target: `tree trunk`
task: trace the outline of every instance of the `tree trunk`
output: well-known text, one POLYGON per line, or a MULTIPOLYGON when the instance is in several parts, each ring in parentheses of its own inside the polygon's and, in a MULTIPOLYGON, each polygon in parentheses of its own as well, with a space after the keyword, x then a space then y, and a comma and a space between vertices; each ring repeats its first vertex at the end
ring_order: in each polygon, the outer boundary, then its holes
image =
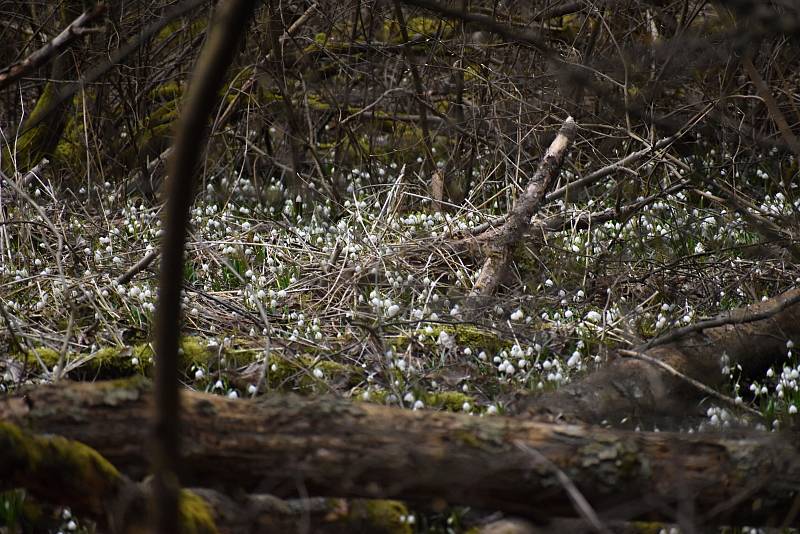
MULTIPOLYGON (((797 516, 790 513, 800 492, 800 465, 795 441, 769 432, 738 435, 643 433, 525 421, 502 417, 475 417, 451 413, 403 410, 330 398, 309 399, 292 396, 275 396, 254 401, 234 400, 206 394, 183 391, 184 464, 190 471, 182 474, 183 484, 286 496, 300 492, 312 496, 394 498, 431 504, 458 504, 503 511, 540 520, 576 514, 571 496, 564 488, 564 474, 604 519, 646 519, 674 521, 678 511, 695 510, 692 520, 698 524, 797 524, 797 516)), ((87 443, 129 476, 142 478, 147 469, 146 445, 153 402, 149 384, 137 380, 89 384, 67 384, 38 388, 0 402, 0 418, 30 431, 56 434, 87 443)))

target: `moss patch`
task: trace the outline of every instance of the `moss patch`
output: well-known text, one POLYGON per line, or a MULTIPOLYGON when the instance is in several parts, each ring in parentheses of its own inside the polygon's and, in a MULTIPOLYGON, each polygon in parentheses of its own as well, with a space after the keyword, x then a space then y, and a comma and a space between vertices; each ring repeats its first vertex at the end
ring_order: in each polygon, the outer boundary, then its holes
POLYGON ((50 108, 58 95, 58 90, 54 82, 48 82, 30 115, 22 127, 23 132, 16 142, 16 146, 12 146, 14 159, 8 148, 3 148, 2 169, 6 174, 11 174, 15 171, 20 172, 25 172, 40 162, 44 157, 50 157, 56 147, 64 129, 68 110, 62 109, 50 112, 50 108), (29 129, 28 125, 41 119, 39 124, 29 129), (16 161, 16 167, 12 162, 16 161))
POLYGON ((347 526, 355 532, 369 532, 391 534, 411 534, 412 528, 405 520, 409 513, 405 505, 399 501, 387 500, 357 500, 352 501, 348 517, 347 526))
MULTIPOLYGON (((68 372, 68 377, 77 380, 112 379, 129 377, 139 375, 152 376, 154 369, 154 352, 150 343, 143 343, 135 346, 109 347, 103 348, 91 354, 84 355, 72 353, 68 354, 66 360, 68 366, 75 364, 75 368, 68 372)), ((179 367, 185 373, 193 366, 207 366, 214 361, 214 356, 201 338, 187 337, 180 340, 179 367)), ((16 359, 26 360, 28 366, 37 365, 37 356, 51 372, 59 362, 60 352, 48 347, 37 347, 16 359)))
POLYGON ((350 388, 358 386, 366 379, 366 372, 360 366, 343 364, 328 360, 321 360, 309 354, 304 354, 294 357, 272 356, 267 378, 270 389, 308 393, 316 391, 320 387, 324 387, 323 392, 329 389, 350 388), (314 371, 323 373, 321 377, 315 376, 314 371))
MULTIPOLYGON (((488 354, 493 355, 505 350, 509 350, 513 345, 513 341, 501 338, 494 332, 471 325, 463 324, 435 326, 431 335, 426 335, 423 344, 427 348, 433 349, 442 331, 452 338, 458 347, 468 347, 475 352, 484 351, 488 354)), ((410 344, 418 343, 416 337, 400 336, 391 341, 395 350, 402 350, 410 344)))
POLYGON ((422 399, 426 406, 433 407, 454 412, 461 412, 465 403, 469 403, 471 406, 475 406, 475 400, 470 396, 460 392, 452 391, 446 391, 442 392, 432 393, 423 396, 422 399))
POLYGON ((213 534, 218 532, 212 513, 208 505, 202 498, 188 490, 182 490, 180 498, 180 519, 183 533, 188 534, 213 534))

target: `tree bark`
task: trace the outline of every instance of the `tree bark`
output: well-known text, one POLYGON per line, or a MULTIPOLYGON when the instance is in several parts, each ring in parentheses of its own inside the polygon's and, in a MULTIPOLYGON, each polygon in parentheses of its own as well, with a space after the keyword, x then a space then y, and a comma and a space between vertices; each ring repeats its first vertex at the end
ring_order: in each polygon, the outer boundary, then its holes
POLYGON ((478 277, 470 293, 468 303, 469 307, 476 307, 481 299, 492 294, 500 283, 500 279, 510 260, 512 249, 518 244, 524 233, 530 226, 530 219, 540 207, 547 191, 559 173, 566 154, 576 134, 577 127, 573 118, 568 116, 540 162, 535 173, 520 196, 514 203, 504 224, 496 229, 490 229, 475 238, 485 259, 478 277))
MULTIPOLYGON (((184 472, 180 475, 183 484, 286 496, 301 492, 311 496, 394 498, 425 503, 449 503, 503 511, 540 520, 577 515, 568 492, 562 487, 565 474, 603 519, 644 519, 674 521, 674 508, 696 510, 695 523, 769 525, 799 522, 791 511, 800 493, 800 468, 796 439, 769 433, 738 435, 643 433, 525 421, 502 417, 475 417, 452 413, 411 411, 328 398, 312 399, 281 395, 247 402, 184 390, 184 472)), ((148 467, 145 445, 154 402, 148 382, 120 381, 103 383, 48 386, 0 401, 0 418, 30 431, 56 434, 88 444, 133 479, 144 476, 148 467)))

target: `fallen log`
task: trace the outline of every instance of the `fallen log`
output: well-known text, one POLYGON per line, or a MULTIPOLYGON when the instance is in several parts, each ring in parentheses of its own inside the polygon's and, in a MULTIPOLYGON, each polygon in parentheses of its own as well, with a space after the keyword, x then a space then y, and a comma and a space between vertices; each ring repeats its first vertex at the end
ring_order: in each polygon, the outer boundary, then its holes
MULTIPOLYGON (((311 496, 390 498, 427 504, 460 504, 539 519, 577 516, 570 493, 564 489, 562 476, 566 476, 602 519, 675 521, 674 507, 697 510, 696 524, 797 525, 797 516, 789 513, 800 494, 800 467, 796 440, 768 432, 743 435, 644 433, 527 421, 503 417, 480 417, 439 412, 411 411, 337 399, 273 396, 249 402, 183 390, 184 464, 187 472, 180 474, 183 485, 272 494, 281 498, 302 493, 311 496)), ((56 434, 90 445, 132 479, 143 477, 147 471, 148 424, 152 417, 153 397, 149 383, 134 380, 100 383, 69 383, 41 387, 0 401, 0 419, 31 432, 56 434)))
MULTIPOLYGON (((147 531, 148 505, 152 490, 150 482, 137 483, 122 474, 96 451, 79 442, 56 436, 41 436, 22 431, 15 425, 3 422, 0 426, 0 490, 25 489, 29 498, 52 505, 68 506, 83 519, 93 519, 103 530, 121 534, 137 534, 147 531)), ((266 495, 248 495, 234 499, 214 490, 201 488, 181 490, 180 521, 183 533, 232 534, 246 532, 292 532, 303 524, 320 533, 363 532, 406 534, 411 532, 410 524, 403 519, 409 514, 404 504, 394 501, 345 500, 320 498, 289 501, 266 495)), ((34 514, 26 518, 32 531, 50 530, 46 523, 51 519, 41 514, 34 514)))
MULTIPOLYGON (((634 427, 638 425, 649 427, 656 425, 665 430, 691 427, 708 408, 699 402, 707 395, 685 380, 673 375, 643 360, 613 357, 610 363, 581 380, 566 385, 553 392, 540 395, 524 395, 513 406, 514 413, 555 420, 634 427)), ((719 318, 708 322, 709 327, 701 330, 686 329, 683 336, 670 336, 669 342, 650 347, 646 344, 634 349, 668 365, 682 374, 719 391, 729 384, 730 378, 721 372, 723 354, 727 359, 727 366, 741 366, 743 377, 761 378, 769 367, 782 367, 786 360, 787 342, 800 342, 800 289, 793 289, 766 301, 728 312, 719 318)))

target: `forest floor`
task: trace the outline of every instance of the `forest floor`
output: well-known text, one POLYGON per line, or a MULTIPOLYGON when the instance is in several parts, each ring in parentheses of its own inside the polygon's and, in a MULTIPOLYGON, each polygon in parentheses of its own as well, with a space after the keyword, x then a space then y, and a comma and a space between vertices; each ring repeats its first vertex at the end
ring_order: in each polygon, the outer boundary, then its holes
MULTIPOLYGON (((463 307, 464 298, 479 273, 480 263, 451 247, 453 236, 462 236, 504 214, 514 194, 504 178, 482 171, 463 206, 444 213, 435 211, 425 195, 426 180, 395 165, 350 171, 347 198, 338 205, 315 194, 294 197, 274 181, 264 186, 273 203, 261 202, 251 180, 237 176, 209 178, 193 211, 186 264, 183 381, 186 387, 236 398, 280 391, 336 395, 415 410, 442 409, 484 416, 514 412, 517 394, 558 388, 604 364, 610 350, 634 346, 674 328, 773 296, 797 284, 800 274, 787 252, 758 235, 741 215, 727 210, 686 171, 679 171, 683 185, 671 193, 637 198, 641 205, 630 217, 577 227, 568 222, 615 207, 619 191, 603 185, 576 201, 551 203, 536 220, 566 220, 559 228, 531 234, 516 248, 513 267, 498 294, 477 314, 463 307)), ((31 196, 8 206, 0 233, 2 310, 10 327, 4 339, 9 355, 1 361, 0 389, 10 392, 24 383, 45 383, 64 377, 79 379, 111 378, 152 373, 151 327, 157 298, 157 250, 161 228, 161 206, 108 184, 89 183, 65 203, 57 187, 36 178, 30 184, 31 196)), ((758 380, 746 380, 720 356, 720 371, 730 376, 728 395, 764 414, 764 428, 777 428, 795 415, 800 404, 799 363, 788 341, 785 366, 772 368, 758 380)), ((778 193, 768 169, 753 168, 745 179, 763 193, 748 211, 778 219, 796 217, 800 201, 778 193)), ((739 416, 735 410, 709 403, 706 420, 681 430, 728 426, 739 416)), ((727 155, 685 159, 686 168, 712 175, 727 155)), ((636 180, 654 185, 658 175, 646 162, 634 170, 639 176, 614 186, 636 188, 636 180)), ((455 531, 458 513, 445 517, 455 531)))

